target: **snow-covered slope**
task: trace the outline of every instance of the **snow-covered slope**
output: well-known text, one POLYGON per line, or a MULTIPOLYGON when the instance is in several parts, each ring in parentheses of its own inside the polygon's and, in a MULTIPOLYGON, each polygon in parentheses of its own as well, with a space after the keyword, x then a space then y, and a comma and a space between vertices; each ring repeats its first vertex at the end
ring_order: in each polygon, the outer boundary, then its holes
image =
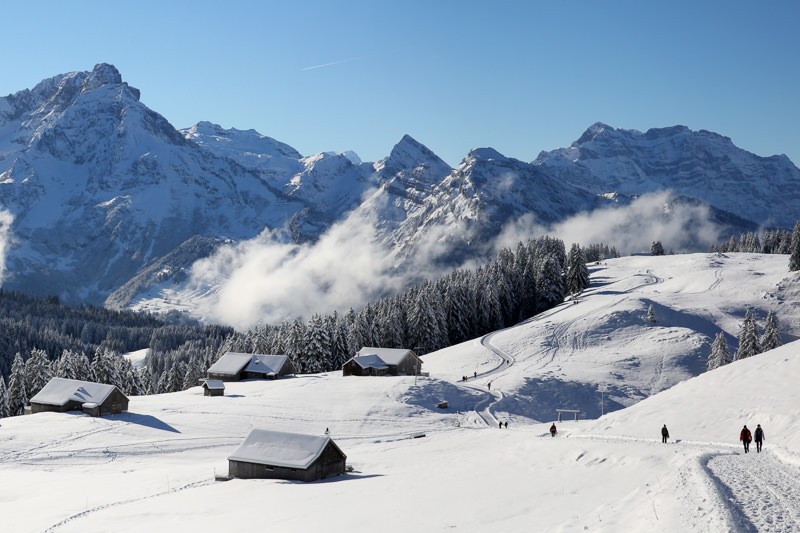
MULTIPOLYGON (((736 254, 726 258, 700 254, 674 258, 672 266, 658 258, 625 258, 596 266, 592 288, 575 304, 568 304, 538 319, 457 348, 426 355, 424 368, 431 377, 342 378, 339 372, 278 380, 228 383, 224 398, 203 397, 200 387, 179 393, 131 398, 129 413, 103 418, 51 413, 3 419, 0 433, 0 511, 5 529, 16 532, 92 532, 262 530, 265 522, 278 531, 434 531, 451 528, 469 532, 590 531, 612 532, 747 531, 791 532, 800 529, 800 430, 795 422, 800 394, 795 382, 800 369, 798 341, 686 381, 635 404, 595 420, 563 421, 555 439, 548 432, 554 408, 538 423, 525 416, 538 410, 519 382, 551 373, 563 381, 549 389, 561 408, 575 407, 592 418, 600 399, 594 388, 588 396, 569 382, 605 381, 614 386, 608 396, 619 398, 627 382, 641 389, 633 371, 616 377, 609 372, 621 358, 648 353, 654 343, 662 356, 662 378, 653 391, 685 371, 669 372, 669 367, 685 358, 699 357, 694 340, 720 328, 730 333, 747 307, 779 313, 787 341, 799 332, 797 276, 787 273, 784 257, 736 254), (253 479, 214 482, 214 475, 227 472, 227 459, 252 427, 321 435, 327 427, 354 471, 316 484, 253 479), (742 425, 765 427, 765 451, 744 455, 737 440, 742 425), (655 303, 657 323, 645 324, 634 310, 642 300, 655 303), (661 424, 669 425, 669 444, 660 443, 661 424), (449 401, 448 409, 436 408, 440 399, 449 401), (551 332, 543 339, 535 323, 551 332), (508 429, 498 429, 497 421, 509 421, 508 429), (478 373, 465 384, 459 378, 478 373)), ((646 377, 659 365, 643 355, 639 369, 646 377)))
POLYGON ((644 133, 633 130, 616 129, 601 123, 595 123, 570 147, 541 153, 533 163, 561 180, 599 194, 616 193, 626 196, 636 196, 655 191, 669 189, 676 195, 694 198, 721 210, 737 215, 758 225, 791 228, 797 220, 796 206, 800 204, 800 171, 785 155, 761 157, 736 147, 728 137, 704 130, 693 131, 684 126, 651 129, 644 133))

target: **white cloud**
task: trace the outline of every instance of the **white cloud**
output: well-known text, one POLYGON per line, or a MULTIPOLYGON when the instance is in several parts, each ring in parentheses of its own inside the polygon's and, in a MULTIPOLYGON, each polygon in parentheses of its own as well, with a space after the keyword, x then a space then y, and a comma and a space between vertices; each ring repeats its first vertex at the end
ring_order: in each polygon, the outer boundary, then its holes
MULTIPOLYGON (((465 232, 463 223, 454 222, 426 228, 425 234, 408 257, 400 259, 391 245, 382 245, 376 236, 377 218, 361 209, 335 225, 315 243, 303 244, 286 243, 278 234, 267 231, 255 239, 220 249, 214 256, 194 263, 190 283, 180 299, 192 294, 203 294, 203 298, 194 298, 197 314, 209 321, 229 324, 242 330, 261 324, 275 324, 298 317, 306 319, 314 313, 344 312, 350 307, 357 308, 384 295, 392 294, 423 278, 434 279, 446 272, 438 259, 452 251, 452 242, 465 232)), ((615 246, 622 254, 649 250, 653 240, 660 240, 665 249, 679 251, 691 245, 692 249, 718 242, 718 231, 703 207, 672 204, 669 192, 645 195, 628 205, 579 214, 563 222, 549 226, 539 225, 533 216, 526 215, 507 225, 495 241, 494 248, 513 247, 517 242, 546 234, 561 238, 569 246, 573 241, 585 245, 602 242, 615 246)), ((467 265, 477 266, 474 259, 467 265)))
POLYGON ((2 286, 5 276, 5 267, 6 252, 10 243, 11 233, 11 228, 13 221, 13 215, 9 212, 4 210, 0 210, 0 286, 2 286))
POLYGON ((720 229, 710 218, 708 208, 704 206, 673 203, 672 194, 667 190, 642 196, 625 206, 605 208, 578 214, 562 222, 548 226, 540 224, 531 216, 524 216, 505 227, 496 241, 496 248, 512 246, 517 242, 535 236, 548 234, 563 240, 568 246, 574 242, 586 245, 602 242, 615 247, 622 254, 649 251, 652 241, 661 241, 667 251, 697 250, 698 246, 707 248, 719 241, 720 229))

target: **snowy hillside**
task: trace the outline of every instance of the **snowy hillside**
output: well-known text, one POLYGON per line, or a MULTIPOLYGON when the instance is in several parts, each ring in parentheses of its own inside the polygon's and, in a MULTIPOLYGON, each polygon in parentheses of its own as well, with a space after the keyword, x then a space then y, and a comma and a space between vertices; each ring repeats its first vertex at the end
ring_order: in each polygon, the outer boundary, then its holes
POLYGON ((800 323, 797 276, 788 274, 785 257, 736 254, 726 257, 698 253, 690 256, 624 258, 594 266, 592 285, 584 295, 526 323, 423 358, 430 377, 343 378, 338 372, 272 381, 229 383, 224 398, 204 397, 198 387, 179 393, 131 398, 129 413, 105 418, 49 413, 4 419, 0 431, 0 507, 4 530, 19 532, 92 532, 262 530, 266 521, 276 531, 507 531, 701 531, 797 531, 800 527, 800 430, 795 422, 800 395, 794 379, 800 372, 799 341, 682 382, 623 410, 619 407, 674 384, 700 368, 711 338, 720 328, 733 337, 746 308, 755 309, 759 318, 770 308, 780 316, 785 342, 796 338, 800 323), (214 481, 214 474, 227 472, 226 460, 252 427, 320 434, 328 428, 354 470, 343 476, 310 484, 267 480, 214 481), (765 427, 765 452, 741 454, 737 431, 745 424, 765 427), (589 420, 560 422, 556 439, 547 432, 557 408, 579 408, 589 420), (609 386, 605 407, 617 410, 597 420, 600 382, 609 386), (664 423, 671 429, 669 444, 661 444, 659 430, 664 423), (656 323, 643 321, 648 304, 655 306, 656 323), (509 421, 508 429, 497 429, 497 421, 509 421), (441 399, 450 402, 447 409, 436 408, 441 399))

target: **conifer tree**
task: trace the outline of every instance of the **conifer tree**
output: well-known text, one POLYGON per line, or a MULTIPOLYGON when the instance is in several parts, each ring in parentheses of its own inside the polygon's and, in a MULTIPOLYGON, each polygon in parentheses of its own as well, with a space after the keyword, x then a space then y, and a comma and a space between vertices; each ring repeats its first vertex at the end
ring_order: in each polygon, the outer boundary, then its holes
POLYGON ((757 325, 755 319, 751 310, 747 310, 744 320, 740 327, 739 336, 739 345, 736 353, 735 360, 751 357, 759 353, 759 339, 757 325))
POLYGON ((659 241, 654 241, 651 246, 651 255, 656 256, 660 256, 664 255, 664 249, 662 243, 659 241))
POLYGON ((326 368, 326 364, 329 359, 331 350, 331 336, 326 323, 320 315, 315 313, 311 318, 306 326, 305 337, 305 349, 300 358, 299 357, 303 373, 317 373, 321 372, 326 368))
POLYGON ((796 271, 800 270, 800 221, 798 221, 794 227, 791 236, 789 251, 790 256, 789 265, 789 271, 796 271))
POLYGON ((578 294, 589 286, 589 274, 583 250, 580 247, 577 243, 573 243, 568 256, 567 263, 567 292, 572 295, 578 294))
POLYGON ((536 274, 536 293, 538 305, 535 311, 539 312, 552 307, 562 302, 564 299, 566 289, 562 270, 556 258, 552 256, 545 256, 541 262, 536 274))
POLYGON ((651 323, 655 323, 657 321, 656 318, 654 308, 652 304, 650 304, 648 308, 646 319, 647 321, 651 323))
POLYGON ((10 416, 15 416, 23 414, 24 408, 28 403, 28 397, 26 389, 25 368, 25 364, 20 354, 17 353, 12 364, 11 372, 8 387, 8 396, 9 412, 10 416))
POLYGON ((52 372, 51 365, 46 353, 42 350, 33 348, 31 351, 31 355, 25 363, 26 389, 29 398, 35 396, 49 382, 52 377, 52 372))
POLYGON ((4 418, 10 416, 9 407, 8 394, 4 378, 0 374, 0 418, 4 418))
POLYGON ((711 348, 711 352, 708 359, 707 368, 709 370, 715 369, 730 363, 731 362, 728 345, 725 336, 723 332, 719 332, 716 336, 711 348))
POLYGON ((779 347, 782 343, 781 339, 779 322, 777 317, 773 311, 770 311, 765 322, 764 332, 762 335, 760 342, 760 350, 762 353, 773 349, 779 347))

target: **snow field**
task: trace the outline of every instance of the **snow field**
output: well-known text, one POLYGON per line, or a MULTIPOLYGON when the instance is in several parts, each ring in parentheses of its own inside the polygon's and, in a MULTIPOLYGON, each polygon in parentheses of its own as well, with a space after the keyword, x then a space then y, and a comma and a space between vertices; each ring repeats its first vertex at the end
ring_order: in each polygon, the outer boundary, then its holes
POLYGON ((799 531, 800 435, 796 422, 800 398, 795 381, 800 372, 798 341, 674 385, 695 369, 708 347, 696 340, 722 329, 732 335, 746 308, 777 310, 788 342, 798 330, 797 308, 789 298, 785 258, 736 253, 726 257, 699 254, 670 261, 639 257, 609 261, 595 268, 592 286, 580 298, 513 328, 423 357, 428 377, 343 378, 339 373, 227 384, 225 398, 203 397, 200 387, 173 394, 131 398, 130 413, 98 419, 76 414, 45 413, 2 420, 0 436, 0 514, 5 532, 251 531, 440 531, 653 531, 799 531), (328 428, 355 471, 339 477, 309 484, 272 480, 213 482, 214 474, 227 472, 227 459, 252 427, 317 434, 328 428), (557 408, 574 408, 599 415, 598 383, 609 384, 606 406, 617 410, 595 420, 560 422, 558 437, 550 438, 548 428, 557 408), (743 424, 764 426, 766 438, 763 454, 741 454, 738 433, 743 424), (656 309, 657 324, 642 320, 651 301, 656 309), (508 430, 486 425, 484 418, 510 421, 508 430), (665 423, 671 432, 670 444, 661 444, 659 430, 665 423), (478 371, 478 378, 459 384, 460 377, 478 371), (439 400, 448 400, 449 409, 436 409, 439 400), (511 356, 506 364, 493 350, 511 356), (636 403, 639 399, 668 386, 666 390, 636 403))

